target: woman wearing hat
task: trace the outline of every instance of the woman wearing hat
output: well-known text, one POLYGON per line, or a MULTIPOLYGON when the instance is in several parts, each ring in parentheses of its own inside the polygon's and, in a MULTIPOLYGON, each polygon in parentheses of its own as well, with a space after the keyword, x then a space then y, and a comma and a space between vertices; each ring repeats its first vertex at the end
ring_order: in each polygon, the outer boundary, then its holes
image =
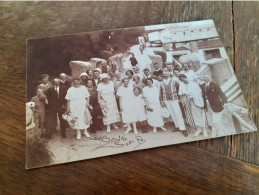
POLYGON ((87 84, 88 78, 88 74, 86 72, 82 72, 84 73, 81 73, 80 78, 81 85, 86 86, 87 84))
POLYGON ((103 112, 103 121, 104 125, 107 125, 107 132, 110 132, 110 125, 112 124, 115 129, 118 129, 117 125, 115 123, 119 121, 120 121, 120 116, 119 114, 117 105, 115 95, 114 83, 113 82, 109 80, 109 76, 105 73, 100 75, 100 79, 101 83, 99 83, 97 87, 98 95, 98 102, 103 112))
POLYGON ((80 83, 80 79, 78 78, 74 78, 73 81, 73 86, 68 89, 65 99, 67 100, 67 113, 70 113, 72 116, 77 118, 73 127, 72 128, 77 130, 77 139, 81 139, 81 134, 80 130, 84 130, 84 134, 86 137, 90 137, 90 136, 87 130, 90 126, 91 120, 92 118, 89 111, 88 106, 89 108, 90 95, 87 88, 86 87, 81 85, 80 83))
POLYGON ((179 78, 182 82, 181 88, 179 90, 179 94, 186 94, 191 106, 191 111, 195 126, 197 127, 197 129, 195 133, 195 136, 198 136, 202 132, 205 137, 209 136, 207 135, 206 124, 206 119, 204 107, 204 102, 201 89, 197 82, 190 81, 188 80, 186 75, 185 74, 181 74, 180 73, 179 78))

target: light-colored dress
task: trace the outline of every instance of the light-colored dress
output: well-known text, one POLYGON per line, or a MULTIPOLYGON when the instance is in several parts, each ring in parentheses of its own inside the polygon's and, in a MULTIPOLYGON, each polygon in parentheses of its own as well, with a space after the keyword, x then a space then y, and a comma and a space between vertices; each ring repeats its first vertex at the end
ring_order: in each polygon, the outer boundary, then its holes
POLYGON ((130 123, 140 121, 144 121, 145 119, 144 105, 142 101, 141 103, 141 98, 140 94, 139 97, 140 99, 134 97, 136 97, 133 93, 133 87, 129 85, 128 87, 124 87, 123 85, 118 89, 117 94, 117 95, 121 97, 122 100, 121 105, 123 110, 122 113, 122 119, 124 123, 130 123), (140 109, 137 107, 141 107, 140 109), (144 117, 143 115, 144 113, 144 117))
POLYGON ((192 81, 187 84, 186 93, 187 97, 190 99, 192 114, 193 119, 196 126, 201 127, 206 127, 206 118, 204 108, 204 103, 201 89, 197 83, 192 81))
POLYGON ((75 129, 85 129, 89 127, 91 122, 91 120, 92 118, 88 109, 86 106, 87 101, 86 99, 90 97, 90 95, 87 88, 85 86, 81 86, 77 88, 74 87, 70 87, 67 92, 65 99, 70 101, 70 107, 71 115, 75 117, 77 117, 77 119, 74 126, 72 127, 75 129))
POLYGON ((159 88, 153 85, 154 86, 150 87, 147 86, 143 88, 143 96, 147 99, 149 107, 153 109, 153 111, 147 111, 147 120, 149 125, 153 127, 160 127, 164 126, 164 122, 161 113, 161 107, 159 97, 159 88))
POLYGON ((111 81, 110 80, 108 84, 100 83, 98 84, 97 91, 100 92, 101 96, 101 98, 105 103, 105 108, 101 106, 102 109, 105 109, 105 112, 103 112, 104 116, 103 117, 103 121, 104 125, 109 125, 116 122, 120 121, 120 116, 119 114, 115 96, 114 94, 115 92, 114 85, 115 84, 111 81))

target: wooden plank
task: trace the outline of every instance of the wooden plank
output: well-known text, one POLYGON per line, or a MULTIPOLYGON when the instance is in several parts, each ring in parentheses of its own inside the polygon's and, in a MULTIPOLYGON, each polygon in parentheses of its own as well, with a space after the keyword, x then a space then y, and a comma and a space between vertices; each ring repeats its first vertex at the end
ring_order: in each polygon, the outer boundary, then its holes
MULTIPOLYGON (((0 88, 0 149, 0 191, 4 194, 8 192, 12 194, 77 193, 93 193, 98 190, 102 193, 159 193, 163 194, 170 193, 193 193, 200 194, 220 192, 224 193, 255 194, 258 190, 258 167, 219 155, 210 153, 212 152, 224 154, 253 163, 258 163, 258 133, 251 133, 238 136, 234 136, 193 143, 192 144, 203 149, 196 148, 188 144, 159 148, 74 163, 29 171, 24 171, 25 157, 25 97, 25 61, 26 57, 25 46, 25 39, 97 30, 177 22, 191 21, 205 19, 213 19, 231 62, 234 62, 233 49, 232 2, 0 2, 0 49, 1 53, 0 62, 1 77, 0 88)), ((234 2, 235 24, 235 41, 236 51, 235 66, 241 86, 254 117, 258 115, 258 101, 256 97, 259 91, 256 85, 258 69, 254 66, 258 63, 256 43, 258 28, 258 20, 255 16, 258 12, 258 3, 242 2, 234 2), (248 49, 241 44, 250 45, 248 49)), ((258 119, 254 118, 258 124, 258 119)))
MULTIPOLYGON (((234 60, 235 68, 235 72, 244 96, 249 108, 251 115, 255 122, 257 127, 258 127, 259 102, 258 98, 259 92, 259 76, 258 78, 259 72, 258 54, 259 52, 258 46, 259 20, 258 16, 259 8, 259 2, 234 2, 233 5, 234 23, 235 51, 234 60)), ((235 158, 240 159, 257 164, 259 164, 259 135, 258 130, 257 132, 242 134, 243 135, 232 136, 232 144, 231 148, 230 155, 235 158)))

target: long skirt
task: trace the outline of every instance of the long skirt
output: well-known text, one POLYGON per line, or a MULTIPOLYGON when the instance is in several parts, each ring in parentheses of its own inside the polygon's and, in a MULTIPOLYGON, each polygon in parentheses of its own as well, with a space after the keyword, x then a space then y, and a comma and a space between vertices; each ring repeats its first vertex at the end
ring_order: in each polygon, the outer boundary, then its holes
POLYGON ((84 99, 80 100, 71 100, 70 103, 70 108, 72 116, 77 117, 77 119, 74 126, 73 125, 73 129, 86 129, 90 126, 91 120, 92 118, 88 109, 86 106, 86 100, 84 99))
POLYGON ((202 108, 197 107, 194 103, 195 102, 191 101, 191 106, 192 114, 194 121, 195 125, 198 127, 206 127, 206 121, 205 110, 202 108))
POLYGON ((161 114, 161 107, 160 103, 157 103, 153 104, 149 104, 149 106, 153 109, 152 113, 151 111, 147 111, 147 121, 150 126, 155 127, 162 127, 164 126, 164 122, 161 114))
POLYGON ((187 124, 189 124, 191 126, 195 126, 194 120, 193 118, 191 106, 190 101, 185 95, 180 97, 182 98, 181 99, 184 110, 185 117, 187 124))
POLYGON ((100 108, 103 110, 103 121, 104 125, 109 125, 116 122, 120 121, 120 116, 118 110, 116 99, 114 94, 108 94, 104 96, 102 96, 105 102, 105 106, 100 108))

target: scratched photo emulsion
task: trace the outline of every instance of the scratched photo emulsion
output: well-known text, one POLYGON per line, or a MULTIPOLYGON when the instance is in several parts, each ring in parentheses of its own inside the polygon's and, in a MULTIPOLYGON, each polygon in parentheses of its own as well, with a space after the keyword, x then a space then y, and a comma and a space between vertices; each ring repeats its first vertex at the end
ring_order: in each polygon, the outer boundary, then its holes
POLYGON ((238 82, 218 33, 212 20, 166 24, 82 33, 34 39, 27 39, 27 77, 26 100, 26 165, 27 169, 105 156, 150 148, 255 131, 256 127, 250 116, 238 82))

